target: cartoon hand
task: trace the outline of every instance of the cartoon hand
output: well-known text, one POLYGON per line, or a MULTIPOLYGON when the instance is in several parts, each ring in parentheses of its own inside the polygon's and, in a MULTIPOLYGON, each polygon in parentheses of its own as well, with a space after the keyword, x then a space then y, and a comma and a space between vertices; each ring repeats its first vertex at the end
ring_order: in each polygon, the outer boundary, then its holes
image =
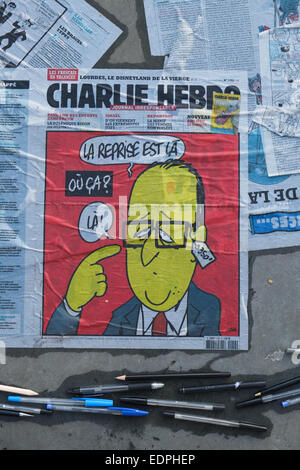
POLYGON ((101 297, 105 294, 107 287, 106 277, 102 265, 97 263, 100 261, 117 254, 121 251, 121 247, 115 244, 102 247, 89 254, 79 265, 73 274, 68 287, 66 296, 66 300, 70 308, 75 311, 79 311, 85 305, 94 297, 101 297))

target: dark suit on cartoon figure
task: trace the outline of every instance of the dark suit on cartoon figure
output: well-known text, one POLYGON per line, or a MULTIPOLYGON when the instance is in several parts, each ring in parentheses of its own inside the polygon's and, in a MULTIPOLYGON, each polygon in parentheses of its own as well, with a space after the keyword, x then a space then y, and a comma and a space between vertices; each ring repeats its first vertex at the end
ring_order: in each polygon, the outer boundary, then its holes
MULTIPOLYGON (((188 292, 187 304, 185 313, 187 320, 187 336, 201 337, 202 336, 220 336, 219 328, 220 318, 220 301, 216 296, 207 293, 198 288, 194 283, 191 283, 188 292)), ((136 297, 132 298, 113 312, 112 317, 103 334, 106 336, 135 336, 137 333, 137 326, 142 304, 136 297)), ((46 334, 49 335, 76 335, 78 330, 80 320, 80 316, 72 316, 68 314, 62 302, 57 308, 48 324, 46 334)))

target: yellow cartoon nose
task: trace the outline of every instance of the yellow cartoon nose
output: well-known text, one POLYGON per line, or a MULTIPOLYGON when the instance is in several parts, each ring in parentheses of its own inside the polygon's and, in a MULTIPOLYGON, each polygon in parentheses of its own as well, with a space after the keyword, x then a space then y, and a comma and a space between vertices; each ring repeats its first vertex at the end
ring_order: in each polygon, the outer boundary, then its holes
POLYGON ((145 267, 151 264, 151 263, 159 254, 159 250, 157 249, 154 236, 150 236, 145 242, 143 245, 141 252, 141 257, 142 265, 145 267))

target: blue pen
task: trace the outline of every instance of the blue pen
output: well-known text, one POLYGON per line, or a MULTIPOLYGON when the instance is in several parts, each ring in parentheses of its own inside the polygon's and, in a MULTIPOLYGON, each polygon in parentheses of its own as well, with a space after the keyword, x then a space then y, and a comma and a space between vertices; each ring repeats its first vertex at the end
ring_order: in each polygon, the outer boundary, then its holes
POLYGON ((53 404, 49 404, 46 406, 47 410, 55 411, 76 412, 90 413, 101 414, 106 414, 122 416, 144 416, 148 415, 148 411, 141 410, 121 407, 96 408, 90 407, 92 408, 87 408, 79 406, 68 406, 53 404))
MULTIPOLYGON (((28 397, 12 396, 8 396, 8 401, 12 402, 25 403, 48 404, 52 404, 70 406, 74 405, 73 399, 55 398, 50 397, 46 398, 42 397, 28 397)), ((77 406, 88 407, 108 407, 113 406, 113 400, 103 399, 93 399, 88 398, 81 400, 76 403, 77 406)))
POLYGON ((117 411, 116 415, 117 414, 120 414, 124 416, 145 416, 149 414, 149 412, 144 410, 134 409, 130 408, 118 407, 108 407, 108 409, 113 411, 117 411))

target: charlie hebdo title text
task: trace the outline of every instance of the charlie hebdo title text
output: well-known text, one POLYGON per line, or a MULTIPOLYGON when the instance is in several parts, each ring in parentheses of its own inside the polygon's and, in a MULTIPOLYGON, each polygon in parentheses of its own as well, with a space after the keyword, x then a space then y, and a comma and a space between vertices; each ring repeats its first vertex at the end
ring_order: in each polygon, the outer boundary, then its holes
POLYGON ((196 84, 158 84, 153 87, 146 83, 117 83, 113 84, 103 83, 56 83, 50 85, 47 91, 47 100, 49 105, 54 108, 111 108, 111 106, 145 106, 149 105, 166 106, 176 106, 177 109, 212 109, 214 92, 221 93, 240 95, 240 91, 238 87, 231 85, 226 86, 222 89, 220 86, 214 85, 205 86, 196 84))

